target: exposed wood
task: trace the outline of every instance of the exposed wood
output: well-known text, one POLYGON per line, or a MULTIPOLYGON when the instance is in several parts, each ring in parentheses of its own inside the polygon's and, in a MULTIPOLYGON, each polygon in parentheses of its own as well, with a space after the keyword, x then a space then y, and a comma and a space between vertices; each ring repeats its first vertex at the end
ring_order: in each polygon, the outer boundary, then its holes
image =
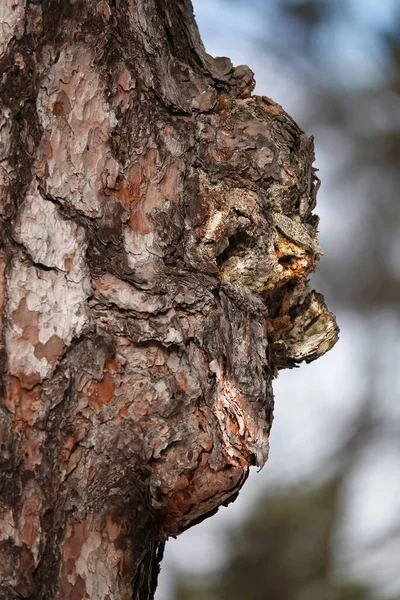
POLYGON ((0 423, 0 598, 109 599, 152 599, 165 540, 215 512, 219 505, 234 500, 252 466, 266 463, 273 410, 272 380, 279 368, 316 359, 337 341, 337 327, 321 296, 309 289, 308 278, 321 254, 317 240, 318 219, 312 214, 319 182, 312 167, 313 144, 279 105, 268 98, 251 95, 255 83, 249 67, 233 67, 229 59, 209 57, 202 47, 189 0, 11 0, 0 6, 0 314, 1 392, 0 423))

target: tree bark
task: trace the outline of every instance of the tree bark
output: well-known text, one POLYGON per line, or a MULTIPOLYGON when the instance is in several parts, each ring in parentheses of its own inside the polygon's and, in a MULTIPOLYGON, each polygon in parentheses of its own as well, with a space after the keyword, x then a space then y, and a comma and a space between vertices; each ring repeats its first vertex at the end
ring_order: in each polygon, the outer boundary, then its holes
POLYGON ((337 327, 320 294, 309 290, 308 277, 321 253, 317 241, 317 217, 312 215, 319 183, 312 166, 313 144, 279 105, 264 97, 251 96, 255 81, 248 66, 233 67, 229 59, 209 57, 202 46, 189 0, 7 0, 0 8, 0 332, 1 371, 0 442, 0 597, 6 599, 152 599, 165 540, 209 516, 236 497, 252 466, 266 462, 273 409, 272 381, 278 369, 318 358, 337 340, 337 327))

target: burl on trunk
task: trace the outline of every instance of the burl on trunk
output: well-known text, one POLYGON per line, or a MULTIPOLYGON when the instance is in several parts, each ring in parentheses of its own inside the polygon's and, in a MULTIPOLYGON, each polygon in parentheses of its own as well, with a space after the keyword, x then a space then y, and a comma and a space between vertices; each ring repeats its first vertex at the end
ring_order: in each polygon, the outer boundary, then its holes
POLYGON ((272 381, 278 369, 317 358, 337 341, 337 327, 320 294, 309 290, 308 277, 321 254, 317 239, 318 218, 313 213, 319 181, 312 166, 313 143, 276 102, 252 95, 254 77, 248 66, 233 67, 229 59, 209 57, 201 44, 189 0, 3 0, 0 9, 0 309, 1 394, 0 419, 0 598, 146 600, 153 597, 164 541, 208 516, 236 497, 252 466, 266 462, 273 409, 272 381))

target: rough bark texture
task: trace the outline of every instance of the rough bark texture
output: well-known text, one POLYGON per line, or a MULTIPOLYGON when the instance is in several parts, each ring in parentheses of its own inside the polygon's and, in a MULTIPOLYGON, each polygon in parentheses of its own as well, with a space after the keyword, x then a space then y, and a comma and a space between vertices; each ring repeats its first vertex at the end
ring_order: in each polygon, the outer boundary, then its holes
POLYGON ((225 58, 212 59, 202 48, 189 0, 2 0, 0 7, 0 328, 1 332, 0 483, 0 599, 150 599, 153 594, 164 541, 213 513, 218 506, 234 499, 253 465, 265 464, 273 410, 272 380, 278 369, 317 358, 335 343, 338 329, 320 294, 310 292, 307 279, 321 253, 316 239, 318 219, 312 215, 319 182, 312 167, 313 144, 279 105, 268 98, 251 96, 254 85, 252 71, 225 58))

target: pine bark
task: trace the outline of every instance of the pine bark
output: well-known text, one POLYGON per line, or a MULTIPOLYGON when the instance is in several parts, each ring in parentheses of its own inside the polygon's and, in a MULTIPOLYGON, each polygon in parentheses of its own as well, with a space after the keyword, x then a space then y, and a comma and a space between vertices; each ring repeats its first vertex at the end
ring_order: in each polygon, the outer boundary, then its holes
POLYGON ((233 67, 230 59, 209 57, 202 46, 189 0, 7 0, 0 6, 0 495, 0 599, 152 599, 165 540, 205 518, 236 497, 252 466, 266 462, 273 411, 272 381, 279 369, 317 358, 337 341, 337 326, 321 295, 309 289, 308 277, 321 254, 317 241, 318 219, 313 213, 319 183, 313 166, 313 143, 278 104, 265 97, 251 96, 255 81, 248 66, 233 67))

